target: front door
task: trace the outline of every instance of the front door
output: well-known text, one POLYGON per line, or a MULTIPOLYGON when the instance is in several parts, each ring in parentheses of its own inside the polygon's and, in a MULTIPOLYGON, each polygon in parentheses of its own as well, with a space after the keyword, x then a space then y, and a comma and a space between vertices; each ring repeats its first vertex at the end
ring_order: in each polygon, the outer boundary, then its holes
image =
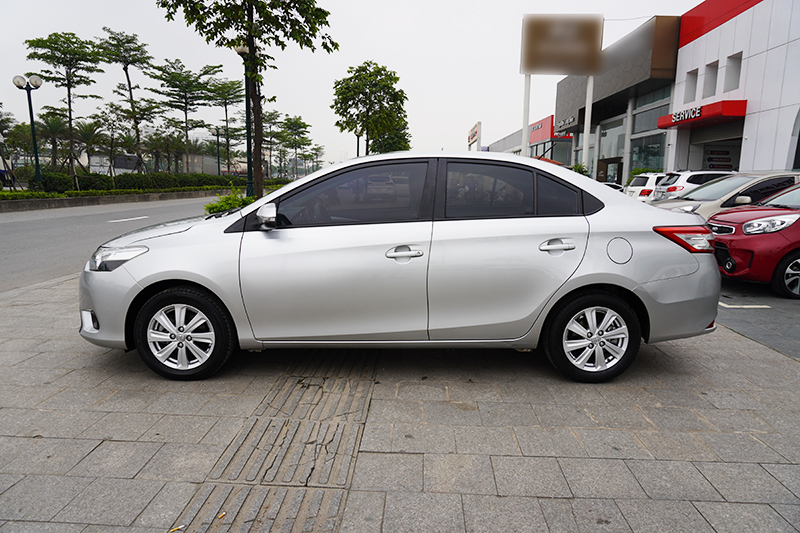
POLYGON ((414 162, 359 166, 281 197, 278 207, 279 228, 269 231, 244 232, 241 251, 240 274, 242 295, 255 337, 262 340, 427 340, 427 298, 426 281, 432 223, 423 206, 423 193, 427 177, 428 161, 420 160, 414 162))

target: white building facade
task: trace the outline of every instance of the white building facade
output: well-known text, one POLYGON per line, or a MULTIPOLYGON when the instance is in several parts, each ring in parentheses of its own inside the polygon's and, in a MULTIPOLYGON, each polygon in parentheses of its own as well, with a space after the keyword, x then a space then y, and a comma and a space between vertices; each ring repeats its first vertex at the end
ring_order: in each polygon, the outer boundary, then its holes
POLYGON ((658 127, 668 132, 664 167, 669 170, 702 170, 706 169, 747 171, 800 169, 800 150, 798 146, 800 127, 800 0, 707 0, 682 16, 674 87, 669 114, 658 118, 658 127))

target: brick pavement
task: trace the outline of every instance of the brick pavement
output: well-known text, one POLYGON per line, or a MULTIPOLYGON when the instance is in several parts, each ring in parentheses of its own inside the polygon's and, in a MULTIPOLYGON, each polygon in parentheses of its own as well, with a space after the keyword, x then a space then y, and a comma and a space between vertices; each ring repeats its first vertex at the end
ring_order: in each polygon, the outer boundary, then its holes
POLYGON ((195 532, 252 531, 296 532, 671 531, 796 531, 800 524, 800 363, 722 327, 713 335, 643 347, 636 364, 620 378, 610 384, 588 385, 565 382, 542 357, 510 351, 284 350, 238 355, 216 376, 203 382, 169 382, 148 371, 136 354, 94 347, 77 336, 77 281, 74 276, 0 295, 0 533, 27 531, 80 532, 166 532, 176 527, 195 532))

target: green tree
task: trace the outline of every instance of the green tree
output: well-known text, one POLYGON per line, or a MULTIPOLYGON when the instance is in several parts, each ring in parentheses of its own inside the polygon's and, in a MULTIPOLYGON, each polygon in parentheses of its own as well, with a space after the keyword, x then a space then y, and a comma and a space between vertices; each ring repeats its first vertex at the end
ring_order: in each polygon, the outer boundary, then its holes
MULTIPOLYGON (((253 165, 255 169, 262 169, 263 128, 261 98, 262 72, 269 68, 274 68, 274 58, 267 50, 277 48, 284 50, 290 41, 314 51, 316 47, 315 40, 319 39, 319 46, 328 53, 339 48, 329 35, 322 33, 322 29, 328 26, 328 11, 317 6, 315 0, 242 0, 238 2, 224 2, 209 0, 157 0, 157 5, 166 9, 168 19, 173 20, 177 11, 181 10, 186 22, 208 41, 219 47, 234 49, 243 45, 246 51, 243 56, 251 103, 251 112, 253 120, 253 165)), ((263 193, 263 174, 259 171, 254 177, 254 195, 260 197, 263 193)))
MULTIPOLYGON (((104 72, 99 66, 101 59, 101 53, 92 41, 82 40, 73 33, 64 32, 62 33, 52 33, 46 38, 31 39, 24 42, 31 52, 26 57, 30 60, 37 60, 49 65, 52 69, 43 69, 39 74, 44 80, 52 83, 56 86, 66 88, 67 92, 66 100, 69 149, 68 156, 70 174, 75 180, 76 189, 80 190, 75 171, 73 109, 74 100, 79 97, 74 91, 77 87, 93 85, 95 81, 89 74, 104 72)), ((82 95, 84 99, 93 95, 82 95)))
POLYGON ((371 147, 374 153, 384 153, 411 150, 407 121, 402 119, 389 131, 384 134, 373 139, 371 147))
MULTIPOLYGON (((150 90, 166 98, 162 105, 170 109, 179 111, 183 116, 183 123, 182 127, 188 162, 189 132, 194 129, 206 127, 206 122, 190 119, 188 114, 196 112, 199 107, 208 105, 212 99, 211 94, 208 89, 209 78, 221 70, 221 65, 209 65, 202 67, 200 71, 196 73, 186 69, 181 60, 177 59, 173 61, 167 60, 165 65, 153 67, 154 71, 149 74, 152 78, 161 82, 161 89, 151 88, 150 90)), ((188 171, 188 163, 185 171, 188 171)))
POLYGON ((5 133, 5 142, 8 149, 18 154, 23 154, 27 156, 29 160, 32 160, 33 146, 30 124, 17 123, 5 133))
POLYGON ((140 125, 147 120, 151 120, 158 107, 151 99, 135 99, 133 90, 141 88, 138 84, 134 85, 131 80, 130 71, 131 66, 143 71, 151 66, 152 57, 147 51, 146 45, 139 42, 138 35, 114 31, 107 27, 103 27, 103 31, 107 33, 107 37, 99 41, 98 46, 105 63, 122 65, 126 80, 126 84, 118 84, 114 93, 124 98, 128 108, 124 116, 131 124, 136 140, 135 150, 133 152, 137 157, 136 171, 142 171, 141 134, 140 125))
POLYGON ((264 129, 263 134, 264 142, 267 154, 267 162, 266 166, 267 170, 267 179, 272 179, 272 163, 275 156, 277 148, 282 143, 281 128, 282 121, 280 112, 273 110, 263 114, 263 125, 264 129))
POLYGON ((18 122, 13 118, 13 113, 3 112, 2 109, 2 103, 0 103, 0 136, 5 137, 10 129, 18 122))
POLYGON ((50 165, 55 171, 58 163, 58 143, 67 136, 68 130, 67 123, 61 110, 52 108, 39 114, 39 119, 36 124, 37 132, 37 138, 43 141, 48 141, 50 148, 50 165))
POLYGON ((231 145, 236 139, 238 132, 232 129, 232 125, 233 117, 228 116, 231 107, 241 104, 244 100, 243 83, 238 80, 231 81, 226 79, 222 80, 214 79, 211 83, 209 88, 212 103, 223 108, 224 114, 224 122, 221 131, 223 136, 228 172, 230 172, 231 163, 230 156, 231 145))
POLYGON ((124 113, 124 109, 118 104, 109 102, 102 108, 95 113, 91 118, 97 122, 105 133, 102 148, 107 155, 109 166, 107 171, 115 187, 114 159, 119 154, 120 146, 119 139, 127 133, 126 122, 123 117, 124 113))
POLYGON ((340 118, 334 124, 341 130, 355 133, 357 140, 362 136, 366 137, 366 154, 369 154, 370 139, 382 138, 392 132, 398 125, 406 120, 406 113, 404 107, 407 97, 404 91, 395 86, 400 80, 395 72, 371 61, 366 61, 360 66, 347 68, 350 76, 334 82, 334 101, 331 107, 340 118))
POLYGON ((89 121, 77 121, 75 127, 76 139, 82 146, 83 151, 87 153, 87 166, 85 170, 91 174, 91 159, 96 147, 101 146, 104 142, 104 136, 101 123, 97 120, 91 120, 89 121))
POLYGON ((294 179, 298 177, 297 167, 298 159, 298 152, 311 145, 312 141, 308 137, 308 133, 310 125, 304 122, 300 116, 292 117, 287 116, 282 123, 283 145, 288 149, 294 151, 294 179))

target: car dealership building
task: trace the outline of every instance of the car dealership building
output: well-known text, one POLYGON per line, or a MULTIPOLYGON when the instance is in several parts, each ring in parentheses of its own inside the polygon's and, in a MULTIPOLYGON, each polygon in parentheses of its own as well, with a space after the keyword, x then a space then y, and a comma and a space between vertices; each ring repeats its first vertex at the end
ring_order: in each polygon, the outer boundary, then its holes
MULTIPOLYGON (((603 69, 594 78, 588 160, 591 173, 598 180, 625 184, 632 168, 675 170, 736 170, 743 171, 800 169, 800 152, 798 141, 800 126, 800 3, 795 0, 707 0, 681 16, 655 16, 622 39, 602 51, 603 69)), ((572 133, 570 164, 581 162, 586 111, 587 76, 570 75, 558 83, 553 137, 561 138, 572 133)))

